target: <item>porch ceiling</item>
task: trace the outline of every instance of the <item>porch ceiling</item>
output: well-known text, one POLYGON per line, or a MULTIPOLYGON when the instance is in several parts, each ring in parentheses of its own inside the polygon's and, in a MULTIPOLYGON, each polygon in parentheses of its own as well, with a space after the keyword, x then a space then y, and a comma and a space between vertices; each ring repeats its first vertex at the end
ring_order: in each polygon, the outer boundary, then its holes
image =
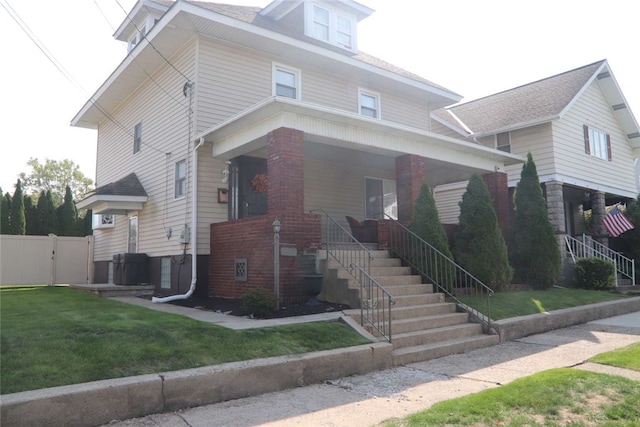
POLYGON ((503 169, 507 165, 523 163, 524 157, 488 148, 484 146, 381 120, 372 119, 355 114, 283 98, 271 98, 260 103, 198 136, 213 145, 212 157, 228 160, 243 155, 266 155, 267 136, 269 132, 284 126, 305 132, 305 141, 314 143, 305 145, 305 154, 314 157, 344 159, 346 155, 353 156, 353 151, 374 154, 393 161, 396 157, 406 154, 419 155, 426 159, 428 181, 432 186, 469 179, 472 173, 485 173, 503 169), (350 155, 342 150, 350 150, 350 155))

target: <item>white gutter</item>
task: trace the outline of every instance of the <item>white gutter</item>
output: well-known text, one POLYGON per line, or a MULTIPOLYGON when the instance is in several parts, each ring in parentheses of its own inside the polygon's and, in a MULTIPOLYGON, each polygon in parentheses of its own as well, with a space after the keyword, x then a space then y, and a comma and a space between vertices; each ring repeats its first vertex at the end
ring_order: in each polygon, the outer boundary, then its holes
POLYGON ((204 138, 200 138, 198 143, 193 151, 192 158, 192 168, 193 172, 192 183, 192 208, 191 231, 191 251, 192 259, 191 263, 192 273, 192 277, 189 290, 185 294, 181 294, 165 297, 152 297, 152 302, 157 303, 162 303, 187 299, 192 295, 195 290, 197 278, 197 149, 201 147, 204 143, 204 138))

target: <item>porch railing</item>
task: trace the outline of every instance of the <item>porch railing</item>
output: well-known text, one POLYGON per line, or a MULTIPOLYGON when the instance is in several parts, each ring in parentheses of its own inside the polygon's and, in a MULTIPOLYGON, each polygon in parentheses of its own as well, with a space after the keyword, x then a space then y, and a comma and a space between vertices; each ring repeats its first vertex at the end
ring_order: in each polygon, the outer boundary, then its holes
POLYGON ((374 258, 372 251, 362 244, 337 221, 322 209, 311 210, 311 212, 324 214, 325 220, 323 224, 324 230, 323 244, 327 253, 327 263, 331 257, 355 279, 359 286, 361 313, 361 325, 368 324, 382 335, 387 341, 391 343, 391 317, 390 310, 395 301, 389 292, 384 289, 370 274, 370 268, 371 262, 374 258))
POLYGON ((618 286, 618 276, 625 276, 631 280, 632 285, 636 285, 635 276, 635 260, 626 257, 619 253, 612 250, 606 246, 595 240, 590 235, 583 234, 581 240, 565 234, 565 241, 570 254, 575 265, 578 258, 591 258, 595 257, 613 262, 615 270, 614 280, 616 288, 618 286))
POLYGON ((395 304, 395 300, 391 294, 381 285, 358 265, 352 264, 350 269, 353 271, 352 275, 356 276, 360 287, 360 309, 361 325, 367 324, 370 325, 383 337, 390 343, 392 339, 391 322, 391 307, 395 304))
POLYGON ((389 217, 389 227, 390 237, 389 248, 393 255, 398 256, 421 275, 431 281, 438 291, 443 293, 460 307, 470 314, 471 320, 482 324, 484 333, 491 333, 490 297, 494 294, 493 290, 434 247, 398 222, 389 217))

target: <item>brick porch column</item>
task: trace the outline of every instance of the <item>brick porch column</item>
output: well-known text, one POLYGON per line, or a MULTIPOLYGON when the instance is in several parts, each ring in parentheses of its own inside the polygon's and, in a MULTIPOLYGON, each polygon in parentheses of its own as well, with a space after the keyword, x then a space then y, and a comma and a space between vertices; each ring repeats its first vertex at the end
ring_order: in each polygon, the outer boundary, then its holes
POLYGON ((396 181, 398 208, 398 221, 404 225, 408 225, 411 223, 415 202, 419 195, 422 185, 426 179, 426 166, 424 157, 414 155, 404 155, 396 158, 396 181))
POLYGON ((508 180, 507 174, 502 172, 495 172, 481 175, 490 193, 494 209, 496 213, 501 231, 505 239, 508 235, 510 225, 509 223, 511 204, 509 197, 508 180))
POLYGON ((304 132, 288 128, 280 128, 268 133, 268 156, 267 160, 268 178, 268 214, 272 217, 277 216, 281 222, 289 218, 299 220, 304 213, 304 159, 303 152, 304 132))

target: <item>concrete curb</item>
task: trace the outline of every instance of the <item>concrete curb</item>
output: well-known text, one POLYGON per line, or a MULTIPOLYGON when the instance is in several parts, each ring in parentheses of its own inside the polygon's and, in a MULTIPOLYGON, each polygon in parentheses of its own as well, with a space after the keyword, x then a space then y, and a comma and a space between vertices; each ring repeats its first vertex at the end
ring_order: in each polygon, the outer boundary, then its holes
POLYGON ((491 323, 493 329, 497 330, 501 343, 531 335, 585 323, 609 317, 640 311, 640 296, 631 298, 581 306, 544 313, 516 317, 497 321, 491 323))
POLYGON ((365 345, 311 353, 245 361, 179 371, 107 380, 3 395, 0 405, 0 419, 3 427, 16 426, 94 426, 108 423, 113 420, 121 420, 257 395, 390 368, 392 364, 392 345, 387 343, 372 343, 365 345))
MULTIPOLYGON (((372 343, 365 345, 311 353, 245 361, 172 372, 108 380, 2 395, 0 403, 0 422, 3 427, 63 425, 73 427, 97 426, 116 420, 122 420, 258 395, 391 368, 393 364, 392 345, 387 343, 372 343)), ((568 309, 492 322, 493 327, 499 332, 502 342, 604 318, 640 311, 640 297, 568 309)), ((349 317, 341 318, 366 337, 374 338, 349 317)))

